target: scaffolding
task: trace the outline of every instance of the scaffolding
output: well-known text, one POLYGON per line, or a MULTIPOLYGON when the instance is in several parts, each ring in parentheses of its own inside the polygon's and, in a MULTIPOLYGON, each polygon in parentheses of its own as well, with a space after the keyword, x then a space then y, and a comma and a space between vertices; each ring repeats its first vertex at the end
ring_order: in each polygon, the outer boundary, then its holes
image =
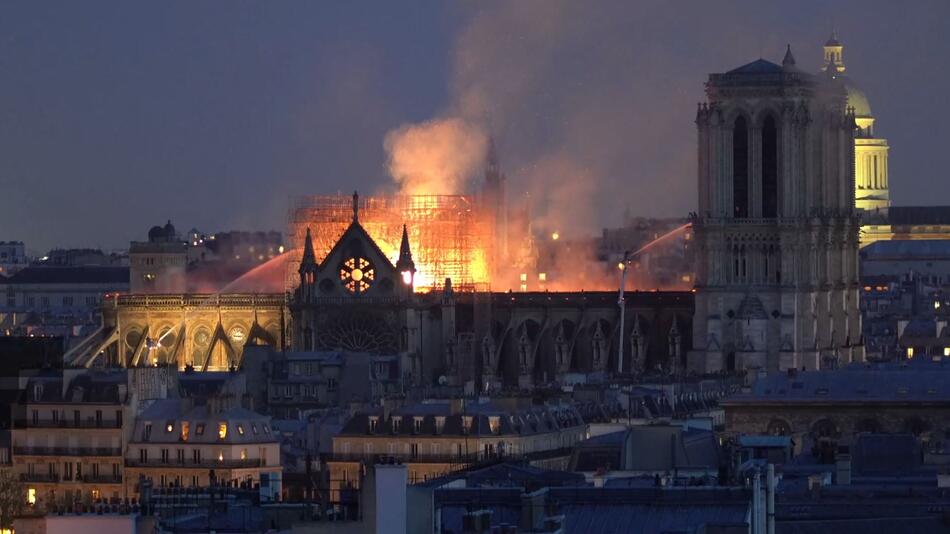
MULTIPOLYGON (((494 219, 472 195, 383 195, 358 198, 359 222, 393 264, 398 258, 403 225, 406 225, 417 271, 415 285, 418 291, 429 291, 442 287, 446 278, 450 278, 455 290, 487 290, 492 271, 494 219)), ((292 257, 288 263, 285 286, 289 292, 299 284, 298 269, 307 228, 310 228, 317 261, 322 262, 353 220, 353 200, 351 196, 339 194, 296 197, 291 204, 288 233, 292 257)))

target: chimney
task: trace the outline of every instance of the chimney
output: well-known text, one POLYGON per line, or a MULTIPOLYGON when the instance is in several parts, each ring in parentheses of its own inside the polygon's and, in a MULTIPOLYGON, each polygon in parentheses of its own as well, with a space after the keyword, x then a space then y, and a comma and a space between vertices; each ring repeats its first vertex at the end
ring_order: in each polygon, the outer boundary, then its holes
POLYGON ((835 484, 840 485, 851 485, 852 459, 847 446, 840 446, 836 458, 835 484))
POLYGON ((375 534, 406 534, 407 530, 407 466, 402 464, 393 464, 389 465, 377 464, 375 468, 375 497, 376 517, 375 534))

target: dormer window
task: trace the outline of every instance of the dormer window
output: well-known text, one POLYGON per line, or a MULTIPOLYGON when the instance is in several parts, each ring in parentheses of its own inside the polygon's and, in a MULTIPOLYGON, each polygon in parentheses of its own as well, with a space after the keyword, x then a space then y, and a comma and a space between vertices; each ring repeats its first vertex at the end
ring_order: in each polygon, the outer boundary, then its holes
POLYGON ((196 426, 196 435, 201 436, 204 434, 205 428, 205 424, 203 423, 198 423, 196 426))
POLYGON ((462 416, 462 424, 463 428, 462 429, 464 434, 468 434, 471 432, 472 422, 472 416, 462 416))
POLYGON ((143 441, 149 441, 152 429, 152 423, 148 422, 144 424, 143 433, 143 441))
POLYGON ((377 431, 378 421, 378 417, 373 416, 369 418, 369 432, 374 435, 377 431))
POLYGON ((393 433, 400 433, 402 419, 401 416, 394 416, 392 419, 392 429, 393 433))
POLYGON ((246 433, 242 424, 238 424, 237 427, 238 433, 243 436, 246 433))
POLYGON ((500 434, 500 417, 496 416, 491 416, 493 417, 489 417, 489 427, 492 434, 500 434))
POLYGON ((443 432, 445 423, 445 416, 436 416, 435 419, 435 433, 440 434, 443 432))
POLYGON ((414 417, 413 421, 414 427, 414 432, 418 434, 422 432, 423 422, 423 417, 414 417))
POLYGON ((166 433, 172 433, 174 430, 175 424, 174 426, 174 421, 167 421, 166 426, 166 433))

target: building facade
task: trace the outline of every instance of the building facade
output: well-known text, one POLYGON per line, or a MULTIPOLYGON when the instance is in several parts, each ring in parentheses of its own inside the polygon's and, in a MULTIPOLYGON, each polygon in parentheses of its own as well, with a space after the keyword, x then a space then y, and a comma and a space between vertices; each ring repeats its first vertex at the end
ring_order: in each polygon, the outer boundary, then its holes
POLYGON ((281 473, 279 440, 270 427, 270 418, 240 407, 231 406, 226 398, 210 397, 205 405, 190 406, 188 400, 176 399, 157 400, 137 417, 131 434, 125 456, 125 490, 129 496, 139 496, 141 480, 149 480, 153 487, 204 488, 217 485, 252 487, 260 482, 262 473, 281 473))
POLYGON ((128 389, 125 372, 92 372, 69 370, 36 376, 28 381, 17 404, 12 440, 13 471, 26 489, 29 500, 38 506, 68 506, 75 503, 114 502, 127 496, 123 486, 123 457, 129 418, 132 414, 133 396, 128 389))
POLYGON ((708 101, 699 106, 696 120, 699 132, 698 184, 699 208, 692 221, 697 245, 696 300, 690 368, 703 372, 727 369, 757 369, 775 371, 791 368, 820 368, 862 359, 857 270, 858 220, 854 205, 854 111, 847 106, 847 90, 831 71, 815 76, 799 70, 789 48, 781 66, 761 59, 723 74, 711 74, 706 86, 708 101))

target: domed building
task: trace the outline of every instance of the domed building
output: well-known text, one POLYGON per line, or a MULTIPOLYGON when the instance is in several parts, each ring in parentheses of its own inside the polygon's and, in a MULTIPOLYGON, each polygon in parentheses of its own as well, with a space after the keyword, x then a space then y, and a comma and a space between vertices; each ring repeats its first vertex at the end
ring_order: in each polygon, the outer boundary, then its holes
POLYGON ((835 70, 835 78, 841 80, 846 86, 848 105, 854 109, 855 119, 858 129, 855 133, 855 202, 858 209, 872 211, 889 208, 890 204, 888 185, 888 140, 875 136, 874 125, 875 120, 866 94, 852 79, 845 74, 846 69, 843 60, 843 46, 834 33, 824 45, 824 65, 821 70, 826 73, 830 68, 835 70))

